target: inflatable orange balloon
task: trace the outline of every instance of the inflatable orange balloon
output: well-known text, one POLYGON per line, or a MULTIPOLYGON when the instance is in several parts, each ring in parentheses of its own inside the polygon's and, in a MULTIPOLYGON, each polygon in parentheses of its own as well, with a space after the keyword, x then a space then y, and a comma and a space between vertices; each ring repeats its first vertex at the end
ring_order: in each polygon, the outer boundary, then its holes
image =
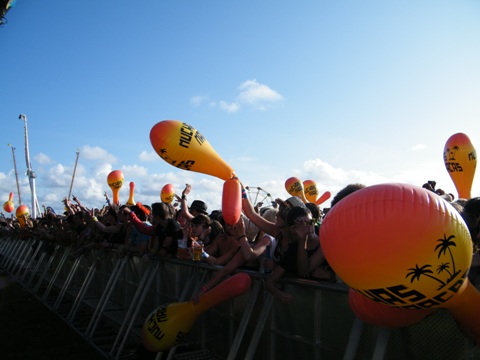
POLYGON ((8 201, 5 202, 3 206, 4 210, 8 213, 10 213, 14 211, 14 204, 12 200, 13 200, 13 192, 10 192, 8 201))
POLYGON ((29 218, 30 214, 29 213, 29 208, 25 205, 20 205, 16 210, 16 216, 18 223, 19 221, 20 226, 22 229, 25 228, 26 222, 25 224, 25 220, 29 218))
POLYGON ((456 133, 449 138, 445 144, 443 156, 446 168, 457 190, 459 198, 463 198, 467 199, 471 198, 471 190, 476 168, 476 153, 475 149, 467 135, 462 133, 456 133))
POLYGON ((292 196, 298 196, 305 203, 308 201, 305 197, 304 191, 303 184, 300 179, 299 179, 295 177, 290 177, 292 178, 287 179, 285 183, 285 188, 288 193, 292 196))
POLYGON ((325 202, 326 201, 331 197, 331 193, 328 191, 325 192, 325 193, 316 200, 315 204, 318 206, 325 202))
POLYGON ((183 122, 175 120, 166 120, 158 123, 151 129, 150 136, 150 140, 154 149, 161 158, 168 163, 178 168, 190 171, 198 172, 214 176, 224 180, 227 180, 235 176, 233 169, 220 157, 202 134, 197 130, 191 126, 183 122))
POLYGON ((132 206, 136 205, 134 198, 134 190, 135 186, 134 182, 130 182, 129 185, 129 197, 126 203, 127 206, 132 206))
POLYGON ((113 203, 115 204, 119 204, 119 196, 118 196, 120 188, 122 187, 124 182, 124 178, 123 173, 119 170, 115 170, 111 172, 110 172, 107 178, 107 180, 108 184, 112 191, 113 197, 113 203))
POLYGON ((349 306, 356 316, 358 318, 364 322, 377 326, 389 328, 395 328, 409 326, 419 322, 427 316, 435 311, 434 309, 423 309, 411 310, 389 306, 376 301, 372 300, 350 288, 349 291, 349 306))
POLYGON ((198 317, 207 310, 214 307, 223 302, 243 294, 248 291, 251 285, 251 278, 245 273, 237 273, 200 297, 199 302, 195 304, 191 301, 180 303, 174 303, 159 307, 150 314, 143 327, 142 333, 143 343, 146 349, 153 352, 158 352, 167 350, 179 343, 183 338, 192 328, 198 317))
POLYGON ((237 178, 231 179, 225 181, 223 188, 222 199, 222 215, 226 224, 232 225, 236 224, 240 218, 241 213, 242 209, 241 192, 241 185, 237 178))
POLYGON ((469 231, 464 221, 454 208, 435 193, 416 186, 403 184, 383 184, 364 188, 349 195, 331 209, 325 218, 320 229, 321 246, 329 263, 342 280, 361 294, 380 303, 405 309, 433 309, 441 307, 452 310, 452 316, 459 314, 457 321, 480 340, 480 313, 477 309, 480 305, 480 295, 466 279, 472 259, 472 243, 469 231))
POLYGON ((172 184, 167 184, 162 188, 161 193, 161 201, 165 203, 170 203, 174 200, 175 196, 175 193, 174 188, 172 184))
POLYGON ((304 182, 303 180, 304 195, 308 202, 315 203, 318 197, 319 192, 318 191, 315 181, 311 180, 305 180, 304 182))

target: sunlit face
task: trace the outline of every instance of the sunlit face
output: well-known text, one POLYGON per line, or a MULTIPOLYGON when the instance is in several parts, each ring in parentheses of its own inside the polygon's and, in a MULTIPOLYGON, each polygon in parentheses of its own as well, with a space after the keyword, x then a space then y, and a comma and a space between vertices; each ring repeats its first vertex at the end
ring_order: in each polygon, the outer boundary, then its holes
POLYGON ((311 216, 312 215, 305 215, 307 216, 302 216, 295 219, 294 222, 293 229, 298 236, 305 236, 309 234, 314 232, 314 221, 311 216))
POLYGON ((196 237, 200 236, 204 229, 205 229, 203 224, 195 224, 190 222, 188 223, 190 231, 190 232, 192 236, 196 237))

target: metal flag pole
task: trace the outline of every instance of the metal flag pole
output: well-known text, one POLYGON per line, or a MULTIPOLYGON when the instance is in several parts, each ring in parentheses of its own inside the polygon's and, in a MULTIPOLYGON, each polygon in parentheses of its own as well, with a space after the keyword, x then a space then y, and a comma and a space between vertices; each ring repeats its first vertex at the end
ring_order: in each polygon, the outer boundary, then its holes
POLYGON ((18 195, 18 200, 20 206, 22 203, 19 184, 18 177, 18 175, 16 163, 15 152, 15 147, 12 146, 12 144, 8 144, 9 147, 11 147, 13 160, 15 174, 16 180, 17 191, 18 195))
POLYGON ((27 170, 27 173, 31 190, 31 217, 36 220, 37 212, 37 208, 36 210, 37 203, 35 185, 36 174, 32 169, 30 161, 29 152, 28 141, 27 118, 25 114, 20 114, 19 119, 24 121, 25 148, 25 154, 27 170))
POLYGON ((78 162, 79 155, 80 151, 81 150, 77 149, 76 154, 76 159, 74 168, 73 172, 72 177, 70 188, 68 196, 68 199, 70 199, 72 191, 73 184, 75 176, 77 166, 78 162))

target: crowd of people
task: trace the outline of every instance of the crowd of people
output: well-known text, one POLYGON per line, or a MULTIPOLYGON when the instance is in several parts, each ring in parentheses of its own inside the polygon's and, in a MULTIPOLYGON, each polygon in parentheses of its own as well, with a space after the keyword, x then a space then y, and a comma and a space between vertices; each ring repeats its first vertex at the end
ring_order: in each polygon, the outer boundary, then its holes
MULTIPOLYGON (((15 236, 21 239, 33 237, 53 246, 57 244, 71 247, 71 257, 78 257, 93 249, 115 249, 118 256, 138 256, 149 262, 151 258, 169 257, 189 261, 202 261, 218 268, 193 297, 194 302, 205 292, 214 287, 236 270, 245 269, 265 274, 266 288, 281 302, 287 304, 293 300, 293 295, 285 292, 278 285, 279 280, 287 276, 323 282, 341 282, 325 258, 319 239, 319 231, 324 217, 329 209, 321 209, 313 203, 304 203, 299 197, 290 197, 285 200, 277 199, 271 206, 263 207, 259 204, 252 204, 243 188, 242 195, 242 215, 235 225, 225 223, 220 209, 208 212, 207 204, 201 200, 187 201, 192 189, 188 183, 180 196, 175 195, 176 201, 171 203, 159 202, 148 205, 137 203, 131 206, 112 204, 105 193, 107 204, 100 209, 87 209, 75 195, 71 200, 64 198, 65 213, 57 215, 51 207, 44 208, 44 212, 38 219, 6 217, 2 215, 0 219, 0 236, 15 236)), ((429 181, 422 187, 436 193, 451 204, 463 217, 471 234, 474 253, 469 278, 478 287, 480 283, 480 256, 478 250, 480 243, 480 198, 455 200, 453 195, 436 188, 435 181, 429 181)), ((337 193, 331 201, 331 207, 352 193, 363 188, 364 184, 350 184, 337 193)))

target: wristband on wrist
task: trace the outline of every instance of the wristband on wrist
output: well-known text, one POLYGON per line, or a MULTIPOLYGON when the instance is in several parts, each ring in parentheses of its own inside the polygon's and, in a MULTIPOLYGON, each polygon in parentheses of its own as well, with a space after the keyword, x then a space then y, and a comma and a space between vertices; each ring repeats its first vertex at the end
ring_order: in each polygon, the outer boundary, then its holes
POLYGON ((244 234, 240 236, 236 239, 239 240, 243 238, 246 238, 248 241, 248 239, 246 234, 244 234))
POLYGON ((247 199, 247 197, 246 190, 244 189, 242 189, 242 197, 243 199, 247 199))

